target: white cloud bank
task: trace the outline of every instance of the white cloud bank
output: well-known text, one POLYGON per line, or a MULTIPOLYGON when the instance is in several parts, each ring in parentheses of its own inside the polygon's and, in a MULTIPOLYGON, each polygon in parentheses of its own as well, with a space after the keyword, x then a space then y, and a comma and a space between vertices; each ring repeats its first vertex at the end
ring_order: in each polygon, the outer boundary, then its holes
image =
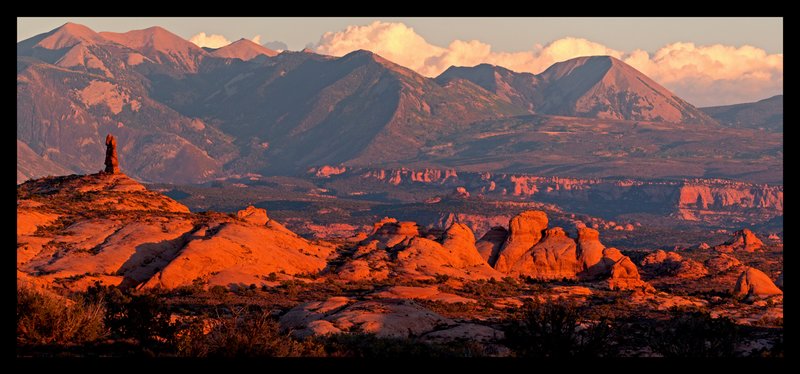
MULTIPOLYGON (((201 32, 196 34, 189 39, 189 41, 200 47, 216 48, 220 48, 231 44, 231 41, 226 38, 225 36, 217 34, 206 34, 205 32, 201 32)), ((257 44, 261 45, 261 35, 256 35, 250 40, 257 44)))
POLYGON ((189 38, 189 41, 200 47, 219 48, 227 45, 231 43, 229 40, 222 35, 215 34, 211 34, 207 35, 205 32, 201 32, 189 38))
POLYGON ((643 50, 619 51, 585 39, 568 37, 554 41, 544 46, 539 44, 532 46, 531 50, 518 52, 494 52, 491 45, 475 40, 466 41, 455 40, 446 47, 431 44, 405 24, 376 21, 368 25, 348 27, 341 31, 324 33, 315 49, 318 53, 341 56, 358 49, 366 49, 428 77, 435 77, 450 66, 472 66, 482 63, 498 65, 520 72, 540 73, 553 63, 580 56, 593 55, 611 55, 626 62, 696 106, 720 105, 759 100, 783 92, 783 54, 768 54, 762 49, 746 45, 739 47, 721 45, 699 46, 692 43, 674 43, 664 46, 652 55, 643 50))

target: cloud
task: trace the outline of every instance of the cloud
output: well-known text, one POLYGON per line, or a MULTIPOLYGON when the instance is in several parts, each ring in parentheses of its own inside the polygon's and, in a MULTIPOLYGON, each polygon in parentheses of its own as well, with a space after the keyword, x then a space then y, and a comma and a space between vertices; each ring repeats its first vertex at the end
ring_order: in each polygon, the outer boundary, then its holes
POLYGON ((539 73, 554 63, 580 56, 593 55, 609 55, 621 59, 652 78, 688 101, 698 106, 717 105, 759 100, 782 92, 783 80, 783 54, 767 54, 764 50, 747 45, 739 47, 721 45, 699 46, 689 43, 674 43, 664 46, 652 55, 642 50, 620 51, 583 38, 568 37, 556 40, 546 45, 533 45, 530 50, 515 52, 494 52, 491 45, 477 40, 455 40, 445 47, 431 44, 405 24, 376 21, 370 24, 361 26, 349 26, 341 31, 324 33, 315 47, 318 53, 340 56, 359 49, 370 50, 392 61, 412 69, 425 76, 435 77, 452 65, 461 66, 472 66, 482 63, 498 65, 520 72, 539 73))
POLYGON ((270 49, 277 51, 283 51, 288 49, 288 45, 286 43, 278 41, 272 41, 264 44, 264 46, 270 49))
POLYGON ((768 54, 762 49, 747 45, 736 47, 722 45, 698 46, 692 43, 672 43, 660 49, 652 57, 646 52, 639 50, 630 53, 624 61, 633 66, 663 85, 698 106, 718 105, 720 103, 735 103, 762 99, 783 92, 783 54, 768 54))
POLYGON ((256 35, 250 40, 253 42, 260 45, 261 43, 261 35, 256 35))
POLYGON ((189 39, 189 41, 200 47, 219 48, 227 45, 231 43, 228 39, 221 35, 216 34, 212 34, 208 35, 204 32, 200 32, 189 39))

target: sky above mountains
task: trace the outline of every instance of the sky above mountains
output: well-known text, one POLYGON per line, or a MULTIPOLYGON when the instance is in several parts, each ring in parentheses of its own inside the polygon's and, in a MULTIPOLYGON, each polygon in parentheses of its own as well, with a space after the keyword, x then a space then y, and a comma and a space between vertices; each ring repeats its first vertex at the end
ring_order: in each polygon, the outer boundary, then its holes
POLYGON ((783 92, 783 22, 781 18, 512 18, 505 19, 476 18, 215 18, 18 18, 18 41, 53 29, 67 22, 83 24, 97 31, 125 31, 159 25, 201 46, 217 48, 244 37, 274 50, 310 48, 318 53, 341 56, 357 49, 367 49, 429 77, 434 77, 452 65, 469 66, 485 63, 500 65, 519 72, 539 73, 553 63, 584 55, 610 55, 621 59, 697 106, 721 105, 758 100, 783 92))

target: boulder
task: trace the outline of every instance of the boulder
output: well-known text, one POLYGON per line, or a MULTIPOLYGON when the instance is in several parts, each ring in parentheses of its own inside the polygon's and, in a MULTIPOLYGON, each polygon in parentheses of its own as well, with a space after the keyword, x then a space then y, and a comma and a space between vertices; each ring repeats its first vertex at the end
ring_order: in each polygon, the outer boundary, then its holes
POLYGON ((660 249, 648 255, 641 261, 641 266, 659 265, 665 262, 679 262, 683 259, 681 255, 675 252, 667 252, 660 249))
POLYGON ((721 253, 713 257, 712 257, 705 261, 705 265, 708 270, 714 273, 718 273, 725 272, 729 270, 733 269, 742 265, 742 263, 736 258, 727 254, 721 253))
POLYGON ((238 218, 251 223, 262 226, 266 224, 269 220, 266 210, 261 208, 257 208, 251 205, 245 209, 237 211, 237 216, 238 218))
POLYGON ((374 333, 380 337, 388 337, 405 338, 413 336, 419 336, 435 330, 441 326, 457 326, 454 321, 430 311, 411 300, 385 299, 360 301, 350 304, 351 300, 339 297, 334 297, 327 300, 310 302, 299 305, 292 309, 280 318, 280 323, 283 328, 291 331, 293 335, 302 337, 311 335, 344 332, 353 332, 374 333))
POLYGON ((757 298, 762 298, 774 295, 781 295, 783 293, 772 281, 766 274, 755 268, 751 267, 747 267, 740 275, 733 290, 733 294, 738 297, 757 298))

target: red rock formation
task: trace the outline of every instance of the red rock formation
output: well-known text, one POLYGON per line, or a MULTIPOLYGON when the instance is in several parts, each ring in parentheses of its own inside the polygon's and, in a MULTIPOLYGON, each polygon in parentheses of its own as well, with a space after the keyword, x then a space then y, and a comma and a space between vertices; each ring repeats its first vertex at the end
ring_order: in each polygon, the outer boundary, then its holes
POLYGON ((710 272, 717 273, 725 272, 731 269, 741 266, 742 264, 738 259, 732 256, 722 253, 721 253, 716 256, 712 257, 705 261, 705 265, 710 272))
POLYGON ((547 228, 548 222, 546 214, 541 211, 526 211, 512 218, 509 223, 509 234, 503 247, 500 251, 496 262, 493 267, 500 272, 509 272, 521 257, 531 248, 538 243, 542 236, 542 231, 547 228))
POLYGON ((400 276, 411 279, 433 279, 436 275, 443 274, 457 278, 474 279, 501 278, 502 274, 491 268, 482 257, 476 248, 474 235, 467 225, 460 223, 455 223, 442 233, 437 230, 429 231, 421 235, 418 225, 413 222, 392 222, 385 218, 384 221, 373 235, 362 241, 353 254, 353 261, 348 261, 337 269, 340 279, 354 280, 369 279, 384 279, 389 276, 400 276))
POLYGON ((763 243, 750 229, 745 229, 735 232, 730 240, 713 248, 717 251, 728 253, 736 251, 755 252, 763 247, 763 243))
POLYGON ((594 229, 584 227, 578 229, 578 245, 577 249, 578 257, 578 262, 581 267, 581 276, 585 278, 593 278, 598 276, 607 272, 607 270, 602 262, 604 246, 599 239, 599 232, 594 229))
POLYGON ((470 194, 465 187, 461 186, 454 188, 452 195, 454 198, 465 199, 470 197, 470 194))
POLYGON ((257 208, 251 205, 245 209, 237 211, 237 217, 251 223, 258 225, 266 225, 269 219, 267 213, 265 209, 257 208))
POLYGON ((782 295, 783 293, 772 281, 766 274, 757 269, 748 266, 739 277, 735 286, 732 292, 735 296, 753 298, 762 298, 774 295, 782 295))
POLYGON ((641 280, 638 270, 630 258, 621 254, 617 248, 606 248, 604 251, 603 263, 607 264, 609 271, 609 276, 607 283, 610 290, 620 290, 639 289, 652 290, 652 286, 641 280))
POLYGON ((376 224, 376 231, 364 241, 367 242, 377 240, 381 247, 390 248, 402 242, 407 244, 409 239, 419 236, 419 226, 414 222, 407 221, 399 222, 392 218, 386 218, 376 224))
POLYGON ((347 170, 347 168, 343 166, 337 167, 328 165, 324 165, 318 168, 312 168, 309 172, 314 172, 316 177, 325 178, 329 178, 334 175, 339 175, 345 173, 347 170))
POLYGON ((470 228, 477 237, 479 237, 485 234, 494 227, 505 226, 511 217, 508 215, 487 215, 460 213, 451 213, 442 214, 439 219, 432 224, 433 227, 449 227, 454 223, 464 223, 470 228))
POLYGON ((106 146, 105 169, 104 171, 107 173, 115 174, 120 172, 117 153, 116 149, 117 143, 115 137, 110 134, 108 134, 105 141, 106 146))
POLYGON ((481 256, 488 264, 492 266, 496 263, 499 252, 505 242, 508 235, 508 230, 501 226, 494 226, 476 243, 476 248, 481 256))
POLYGON ((563 229, 559 227, 546 229, 543 239, 536 244, 532 249, 520 258, 517 262, 513 264, 509 273, 510 275, 524 274, 539 279, 551 279, 574 278, 581 268, 577 261, 576 249, 576 245, 575 241, 567 236, 563 229))
POLYGON ((680 278, 695 279, 708 275, 708 270, 701 264, 691 259, 684 259, 680 254, 673 252, 666 252, 662 250, 658 250, 648 255, 642 260, 641 265, 651 272, 658 275, 666 275, 680 278))

